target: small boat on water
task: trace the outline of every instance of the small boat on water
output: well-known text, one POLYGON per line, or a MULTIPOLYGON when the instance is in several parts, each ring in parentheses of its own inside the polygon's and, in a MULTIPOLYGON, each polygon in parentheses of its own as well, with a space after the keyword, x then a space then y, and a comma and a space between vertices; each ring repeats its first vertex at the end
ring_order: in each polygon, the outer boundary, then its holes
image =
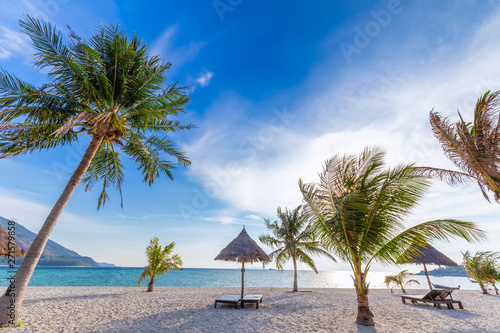
POLYGON ((452 287, 446 286, 435 284, 434 283, 432 284, 435 288, 442 289, 452 289, 459 290, 460 288, 460 286, 456 287, 452 287))

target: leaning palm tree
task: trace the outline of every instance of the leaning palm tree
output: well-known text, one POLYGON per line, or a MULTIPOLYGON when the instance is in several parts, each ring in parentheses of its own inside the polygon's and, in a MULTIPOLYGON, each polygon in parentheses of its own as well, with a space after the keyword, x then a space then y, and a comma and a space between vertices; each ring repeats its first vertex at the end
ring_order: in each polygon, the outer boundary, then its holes
POLYGON ((487 282, 492 285, 495 291, 496 295, 499 295, 499 291, 496 285, 500 280, 500 265, 498 265, 496 261, 492 260, 489 260, 487 271, 487 282))
MULTIPOLYGON (((394 283, 400 286, 402 293, 406 293, 405 287, 410 283, 415 283, 420 284, 417 280, 413 279, 408 279, 411 274, 406 270, 404 270, 395 275, 391 275, 385 276, 384 282, 388 285, 391 283, 394 283)), ((391 294, 392 292, 392 287, 391 289, 391 294)))
POLYGON ((353 278, 358 304, 357 323, 369 326, 374 325, 373 315, 369 307, 368 299, 369 285, 366 281, 371 265, 375 262, 386 264, 395 264, 408 247, 415 243, 421 245, 437 240, 447 240, 451 237, 461 237, 469 241, 482 240, 486 235, 473 223, 448 219, 431 221, 418 224, 409 228, 405 229, 405 219, 417 204, 430 184, 430 180, 416 172, 412 165, 400 165, 393 168, 386 168, 384 161, 385 153, 377 149, 366 148, 359 156, 351 155, 337 155, 326 161, 319 183, 305 183, 299 179, 299 185, 306 203, 305 208, 315 225, 318 234, 328 249, 332 249, 334 255, 349 263, 353 273, 353 278))
POLYGON ((433 168, 420 168, 425 173, 435 175, 453 185, 471 180, 477 182, 484 197, 489 201, 487 190, 493 192, 496 201, 500 202, 500 91, 492 92, 488 91, 478 100, 474 112, 474 122, 466 122, 459 113, 460 120, 453 125, 447 118, 443 118, 436 112, 430 111, 430 121, 434 135, 440 143, 446 155, 462 172, 433 168))
POLYGON ((284 270, 284 266, 291 258, 294 269, 294 275, 293 292, 298 292, 297 279, 297 260, 306 264, 316 273, 318 273, 314 260, 310 256, 310 254, 320 255, 324 255, 336 261, 320 244, 315 238, 314 229, 305 216, 301 206, 296 207, 293 211, 283 210, 278 206, 277 213, 280 222, 276 221, 272 222, 268 219, 264 219, 267 228, 271 231, 272 235, 263 235, 259 236, 259 240, 264 244, 273 248, 278 248, 268 255, 276 261, 276 267, 280 270, 284 270))
POLYGON ((121 186, 123 179, 123 168, 120 151, 137 163, 144 176, 144 181, 151 185, 155 179, 165 174, 172 179, 171 170, 179 165, 186 166, 191 163, 168 137, 168 133, 191 127, 180 125, 173 117, 182 111, 188 100, 185 90, 175 84, 162 88, 166 80, 165 71, 170 67, 170 63, 165 63, 157 56, 148 56, 147 48, 135 34, 130 38, 116 26, 98 26, 96 35, 88 39, 83 39, 70 30, 66 44, 61 33, 53 25, 26 16, 20 23, 22 30, 31 38, 35 52, 34 65, 39 70, 43 69, 47 73, 49 82, 40 88, 25 82, 15 76, 0 70, 0 158, 12 157, 71 144, 88 137, 90 142, 80 162, 53 208, 39 231, 16 274, 15 293, 10 289, 0 298, 0 326, 12 325, 18 322, 22 303, 29 280, 56 223, 77 185, 83 179, 87 190, 99 183, 102 190, 98 200, 98 210, 108 199, 107 189, 111 186, 117 188, 121 196, 121 186), (16 305, 15 317, 11 317, 5 309, 13 301, 16 305), (173 161, 165 160, 164 155, 173 157, 173 161))
POLYGON ((495 283, 500 279, 500 275, 498 271, 497 262, 500 257, 500 253, 488 251, 479 251, 473 255, 468 251, 463 254, 463 267, 470 279, 479 284, 480 287, 483 294, 488 294, 486 283, 492 283, 498 295, 498 292, 495 283))
POLYGON ((148 263, 144 270, 141 274, 138 281, 138 287, 140 287, 140 283, 149 277, 149 280, 147 292, 153 292, 154 282, 156 277, 167 273, 173 269, 180 270, 183 262, 178 254, 171 255, 175 245, 175 242, 173 242, 163 248, 158 243, 160 239, 156 238, 151 239, 149 245, 146 249, 146 254, 148 263))

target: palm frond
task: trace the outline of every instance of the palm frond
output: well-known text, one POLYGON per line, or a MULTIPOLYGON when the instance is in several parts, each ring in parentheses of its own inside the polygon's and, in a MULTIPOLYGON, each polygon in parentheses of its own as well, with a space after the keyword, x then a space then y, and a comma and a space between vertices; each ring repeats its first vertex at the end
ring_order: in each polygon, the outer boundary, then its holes
POLYGON ((459 111, 459 121, 453 125, 447 118, 441 118, 433 109, 430 113, 430 121, 435 137, 440 143, 445 154, 463 173, 458 173, 430 168, 424 171, 445 180, 452 184, 464 182, 468 178, 476 180, 485 198, 489 201, 487 190, 493 192, 496 201, 500 201, 500 147, 499 143, 500 133, 500 92, 494 92, 488 91, 478 99, 474 112, 474 121, 469 123, 465 121, 459 111))

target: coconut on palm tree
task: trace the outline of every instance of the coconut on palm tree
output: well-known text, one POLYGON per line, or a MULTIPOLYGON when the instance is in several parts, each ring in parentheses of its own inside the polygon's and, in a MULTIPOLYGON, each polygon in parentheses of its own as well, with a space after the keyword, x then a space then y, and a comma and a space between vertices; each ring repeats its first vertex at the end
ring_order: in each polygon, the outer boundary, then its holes
POLYGON ((175 241, 162 248, 162 246, 158 244, 159 240, 158 238, 154 237, 146 249, 147 265, 141 274, 138 281, 138 287, 140 287, 140 283, 149 277, 149 280, 147 292, 153 292, 155 278, 159 276, 167 273, 173 269, 180 270, 182 265, 182 260, 178 254, 172 254, 175 245, 175 241))
POLYGON ((102 25, 97 27, 97 34, 85 40, 70 30, 66 42, 62 34, 51 24, 26 16, 20 23, 22 30, 31 38, 34 50, 34 64, 37 70, 43 70, 47 73, 48 83, 39 88, 4 71, 0 71, 0 158, 6 158, 72 144, 89 139, 89 144, 80 162, 34 240, 16 274, 15 293, 8 290, 0 299, 0 326, 11 326, 18 322, 22 303, 29 280, 58 219, 76 187, 83 178, 87 190, 99 183, 102 191, 98 199, 98 209, 108 200, 107 188, 114 187, 121 191, 123 176, 122 153, 129 156, 143 173, 144 181, 150 185, 162 174, 172 178, 171 171, 179 166, 186 166, 191 163, 166 134, 190 127, 181 125, 174 118, 189 100, 184 88, 174 85, 165 86, 166 72, 171 63, 165 63, 157 56, 148 56, 146 45, 134 34, 130 39, 118 26, 102 25), (15 315, 11 316, 6 310, 13 301, 16 305, 15 315))
MULTIPOLYGON (((409 278, 412 274, 407 271, 408 270, 404 270, 395 275, 391 275, 385 276, 384 282, 388 285, 391 283, 394 283, 400 286, 402 293, 406 293, 405 286, 411 283, 415 283, 420 284, 417 280, 413 279, 409 279, 409 278)), ((392 287, 391 289, 391 294, 392 292, 392 287)))
POLYGON ((479 251, 473 255, 468 251, 463 254, 463 267, 469 278, 478 283, 483 294, 488 294, 486 283, 491 283, 498 295, 498 291, 495 282, 500 281, 500 269, 498 266, 498 261, 500 258, 500 253, 488 251, 479 251))
POLYGON ((311 218, 319 235, 327 248, 332 250, 335 256, 349 263, 353 273, 353 278, 358 304, 357 323, 369 326, 374 325, 373 316, 368 303, 369 286, 367 276, 373 263, 394 264, 412 243, 422 245, 435 240, 447 240, 451 237, 461 237, 469 241, 484 239, 484 233, 473 223, 448 219, 425 222, 406 228, 405 219, 417 204, 430 184, 430 180, 416 172, 412 165, 400 165, 388 169, 384 162, 385 153, 377 149, 366 148, 359 156, 351 155, 337 155, 326 161, 323 171, 319 176, 319 183, 305 183, 299 179, 299 185, 306 203, 304 207, 311 218))
POLYGON ((474 112, 474 118, 472 122, 465 122, 459 111, 459 121, 453 124, 446 118, 442 118, 434 109, 430 113, 430 121, 434 135, 440 143, 445 154, 462 172, 435 168, 419 168, 424 174, 435 175, 453 185, 458 183, 467 182, 471 180, 477 182, 484 197, 489 201, 487 190, 491 191, 496 201, 500 202, 500 91, 494 92, 488 91, 477 101, 474 112))
POLYGON ((278 206, 277 213, 280 222, 276 221, 272 222, 268 219, 264 219, 267 228, 271 231, 271 235, 263 235, 259 236, 259 240, 264 244, 275 249, 269 256, 276 261, 276 266, 279 270, 283 270, 286 263, 291 259, 294 267, 294 276, 293 291, 298 292, 297 277, 297 260, 307 265, 316 273, 318 273, 316 266, 310 255, 324 255, 336 261, 321 245, 316 239, 313 227, 309 222, 300 205, 293 210, 291 211, 285 208, 285 212, 278 206))

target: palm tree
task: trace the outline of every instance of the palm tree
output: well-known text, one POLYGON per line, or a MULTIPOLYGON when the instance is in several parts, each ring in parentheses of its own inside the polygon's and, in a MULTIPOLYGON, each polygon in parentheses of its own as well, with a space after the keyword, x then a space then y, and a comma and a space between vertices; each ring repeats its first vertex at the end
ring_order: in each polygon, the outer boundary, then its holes
POLYGON ((120 151, 124 153, 137 163, 144 176, 144 181, 151 185, 155 179, 165 174, 172 179, 171 170, 179 165, 186 166, 191 163, 168 137, 168 133, 191 127, 180 125, 173 117, 182 111, 189 99, 183 89, 174 84, 162 89, 170 63, 163 63, 158 56, 148 56, 147 48, 135 34, 130 40, 117 26, 98 26, 96 35, 88 39, 83 39, 70 30, 66 45, 62 34, 52 25, 27 16, 20 21, 21 28, 31 39, 35 50, 34 63, 36 68, 47 72, 49 83, 40 88, 25 82, 15 76, 0 70, 0 158, 6 158, 71 144, 88 136, 90 143, 77 167, 32 244, 16 274, 15 293, 9 288, 0 299, 0 326, 13 325, 18 322, 22 303, 29 280, 56 223, 77 185, 83 179, 87 190, 99 183, 102 190, 98 200, 98 210, 109 199, 106 191, 111 185, 120 191, 123 178, 123 168, 120 151), (16 304, 15 318, 10 316, 5 310, 12 301, 16 304), (161 155, 170 155, 175 159, 169 162, 161 155))
POLYGON ((463 254, 463 267, 468 276, 474 281, 479 284, 483 294, 488 294, 485 284, 490 282, 494 287, 496 293, 498 293, 495 283, 500 280, 500 275, 497 262, 500 257, 500 253, 488 251, 479 251, 473 255, 468 251, 463 254))
POLYGON ((293 292, 298 292, 297 281, 297 259, 307 265, 316 273, 318 273, 314 261, 308 254, 325 255, 335 261, 335 259, 325 250, 321 246, 315 238, 314 229, 309 223, 300 205, 298 207, 291 211, 287 209, 283 212, 279 206, 277 210, 277 214, 280 221, 271 222, 269 219, 264 219, 267 228, 271 231, 272 235, 263 235, 259 236, 259 240, 264 244, 273 248, 278 248, 268 255, 276 261, 276 266, 279 270, 283 270, 286 263, 291 259, 293 263, 294 271, 294 277, 293 292))
MULTIPOLYGON (((411 279, 407 280, 411 274, 407 270, 403 270, 396 275, 391 275, 385 276, 384 282, 388 285, 391 283, 395 283, 401 287, 402 293, 406 293, 405 286, 410 283, 415 283, 420 284, 417 280, 411 279)), ((392 292, 392 287, 391 289, 391 294, 392 292)))
POLYGON ((166 246, 162 249, 161 245, 158 245, 158 238, 154 237, 150 242, 149 246, 146 249, 146 254, 148 263, 144 270, 141 274, 138 281, 138 287, 140 287, 140 283, 149 277, 149 280, 147 292, 153 292, 154 282, 156 277, 167 273, 172 269, 181 270, 182 262, 178 254, 171 255, 175 245, 175 241, 166 246))
POLYGON ((492 92, 488 91, 478 100, 474 112, 474 122, 465 122, 459 112, 460 121, 452 125, 447 118, 443 118, 436 112, 430 111, 430 121, 434 135, 440 143, 446 155, 462 172, 433 168, 421 168, 423 173, 435 175, 451 184, 455 184, 472 180, 477 182, 485 198, 489 201, 487 190, 493 192, 496 201, 500 202, 500 119, 499 115, 500 109, 500 91, 492 92))
POLYGON ((496 295, 499 295, 499 291, 496 285, 496 283, 500 281, 500 266, 495 262, 497 261, 490 260, 488 265, 487 272, 487 282, 491 284, 495 291, 496 295))
POLYGON ((417 204, 430 184, 430 180, 416 172, 412 165, 400 165, 393 168, 385 168, 384 160, 385 153, 377 149, 366 148, 359 156, 351 155, 337 155, 326 161, 319 183, 306 184, 300 178, 299 183, 305 203, 305 209, 315 225, 318 234, 328 249, 332 249, 335 256, 349 263, 353 273, 353 281, 357 295, 358 307, 357 323, 369 326, 374 325, 373 315, 369 307, 368 299, 369 285, 365 282, 371 266, 374 261, 384 264, 395 264, 397 260, 412 243, 422 245, 436 240, 448 240, 449 236, 462 237, 468 241, 479 240, 485 238, 484 233, 473 223, 448 219, 425 222, 405 229, 405 219, 417 204))

